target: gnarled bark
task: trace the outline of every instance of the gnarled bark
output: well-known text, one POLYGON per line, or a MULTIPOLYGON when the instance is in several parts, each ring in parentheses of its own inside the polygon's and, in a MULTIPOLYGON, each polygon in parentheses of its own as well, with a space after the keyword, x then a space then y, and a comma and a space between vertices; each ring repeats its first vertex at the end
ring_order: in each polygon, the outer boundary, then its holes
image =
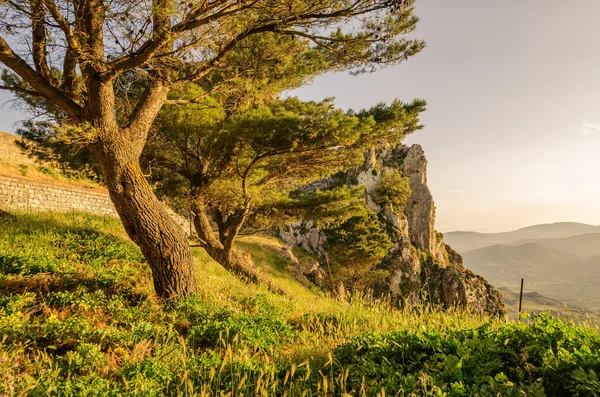
POLYGON ((151 267, 156 294, 164 299, 190 295, 196 292, 196 283, 192 255, 187 238, 183 231, 167 213, 164 206, 155 195, 150 185, 146 180, 139 165, 137 154, 125 137, 128 135, 122 131, 102 133, 102 144, 94 148, 95 154, 101 165, 106 185, 116 209, 129 236, 140 248, 151 267))

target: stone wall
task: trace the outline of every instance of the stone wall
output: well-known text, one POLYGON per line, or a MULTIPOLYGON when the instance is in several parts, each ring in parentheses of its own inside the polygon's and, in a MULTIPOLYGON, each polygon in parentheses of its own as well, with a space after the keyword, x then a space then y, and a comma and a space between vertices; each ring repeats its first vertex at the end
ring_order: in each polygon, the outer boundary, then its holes
POLYGON ((12 177, 0 176, 0 209, 15 209, 25 211, 55 211, 59 212, 78 211, 84 211, 99 215, 118 216, 107 193, 88 191, 71 187, 36 182, 12 177))
MULTIPOLYGON (((98 215, 119 217, 107 193, 95 191, 89 191, 72 187, 43 183, 17 178, 8 177, 0 175, 0 209, 8 210, 35 211, 52 211, 59 212, 82 211, 98 215)), ((190 222, 167 207, 167 210, 173 218, 182 228, 187 235, 191 234, 190 222)))
MULTIPOLYGON (((83 211, 98 215, 119 217, 107 192, 100 190, 90 190, 79 187, 40 182, 27 179, 11 177, 0 175, 0 209, 8 210, 33 211, 53 211, 60 212, 83 211)), ((0 161, 28 165, 45 164, 29 156, 19 145, 22 138, 12 134, 0 132, 0 161)), ((174 212, 170 207, 166 207, 167 211, 187 235, 194 234, 193 229, 190 224, 189 220, 174 212)), ((28 140, 29 145, 34 144, 28 140)))

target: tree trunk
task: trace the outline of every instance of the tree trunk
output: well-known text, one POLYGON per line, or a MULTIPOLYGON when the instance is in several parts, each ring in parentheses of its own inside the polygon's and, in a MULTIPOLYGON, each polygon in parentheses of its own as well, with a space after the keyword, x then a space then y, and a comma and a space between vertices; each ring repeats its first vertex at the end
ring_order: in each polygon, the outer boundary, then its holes
POLYGON ((212 247, 203 245, 203 247, 210 256, 227 270, 232 273, 242 278, 248 279, 251 282, 265 285, 273 292, 282 295, 286 295, 286 292, 267 276, 259 272, 249 254, 246 255, 233 249, 228 252, 217 247, 212 247))
POLYGON ((286 294, 284 290, 278 286, 268 277, 259 272, 249 254, 246 256, 231 248, 226 250, 223 245, 215 236, 206 212, 206 209, 201 199, 197 198, 194 203, 192 209, 194 213, 194 227, 200 239, 201 246, 209 255, 213 259, 224 267, 228 271, 240 277, 245 278, 252 282, 265 285, 273 292, 283 295, 286 294))
POLYGON ((113 202, 128 235, 140 248, 151 269, 156 293, 160 298, 167 299, 193 294, 197 291, 193 259, 187 238, 183 231, 168 214, 164 205, 155 195, 151 186, 144 177, 139 164, 137 153, 142 150, 126 140, 127 134, 122 131, 113 131, 100 135, 101 144, 94 147, 93 150, 101 166, 105 182, 113 202))

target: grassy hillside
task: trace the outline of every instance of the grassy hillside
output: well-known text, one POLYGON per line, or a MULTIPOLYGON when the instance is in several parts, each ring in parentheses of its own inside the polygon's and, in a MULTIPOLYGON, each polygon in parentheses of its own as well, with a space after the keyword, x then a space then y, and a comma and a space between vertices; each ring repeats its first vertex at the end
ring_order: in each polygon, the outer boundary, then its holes
MULTIPOLYGON (((31 181, 90 189, 97 191, 105 192, 107 190, 98 183, 82 176, 78 173, 67 169, 62 166, 57 162, 45 161, 40 160, 33 156, 19 144, 21 138, 11 134, 0 132, 0 176, 4 176, 29 180, 31 181)), ((36 145, 32 142, 28 142, 29 145, 36 145)))
POLYGON ((149 271, 137 247, 127 240, 117 220, 80 214, 39 214, 0 218, 0 395, 67 396, 144 396, 279 395, 283 396, 404 395, 426 396, 493 395, 594 395, 600 388, 600 338, 594 328, 584 328, 543 316, 519 323, 492 322, 466 313, 428 309, 394 310, 385 302, 372 302, 357 297, 343 303, 293 281, 286 272, 287 262, 275 254, 278 240, 263 236, 244 237, 239 246, 251 252, 262 270, 267 272, 288 292, 288 296, 273 295, 264 288, 238 281, 200 251, 196 251, 199 295, 166 304, 154 299, 149 271))

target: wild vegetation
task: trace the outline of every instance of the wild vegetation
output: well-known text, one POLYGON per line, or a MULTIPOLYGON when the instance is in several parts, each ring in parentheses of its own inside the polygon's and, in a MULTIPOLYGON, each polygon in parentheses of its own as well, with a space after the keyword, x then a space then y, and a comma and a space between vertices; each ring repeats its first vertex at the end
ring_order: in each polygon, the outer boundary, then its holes
POLYGON ((118 220, 77 213, 3 216, 0 239, 0 395, 134 395, 138 396, 245 395, 349 395, 364 396, 387 395, 457 396, 566 395, 597 396, 600 389, 600 337, 595 330, 543 315, 518 323, 490 320, 455 310, 444 311, 424 306, 413 311, 392 309, 385 300, 373 301, 354 295, 346 301, 333 300, 316 289, 303 287, 288 276, 286 259, 278 256, 268 246, 280 244, 276 239, 266 236, 241 237, 238 248, 252 251, 260 267, 289 292, 286 297, 238 280, 199 250, 194 251, 199 294, 163 304, 154 297, 151 274, 138 247, 128 240, 118 220))
MULTIPOLYGON (((328 71, 368 72, 404 61, 421 50, 425 43, 409 36, 417 24, 412 1, 382 0, 331 0, 280 2, 265 0, 168 1, 158 0, 143 2, 90 0, 85 2, 61 0, 38 0, 22 3, 0 2, 0 61, 3 65, 1 88, 16 93, 21 105, 42 119, 42 131, 53 131, 65 144, 82 146, 94 156, 112 200, 129 236, 141 249, 152 271, 156 294, 165 299, 194 294, 197 288, 192 255, 185 236, 157 198, 140 165, 140 159, 158 113, 167 102, 192 103, 202 98, 173 97, 177 89, 194 83, 212 90, 229 90, 228 83, 237 79, 256 82, 250 89, 251 93, 269 92, 260 83, 274 81, 282 83, 281 89, 302 85, 318 74, 328 71), (293 71, 291 80, 286 78, 286 66, 293 71)), ((243 85, 232 84, 246 92, 243 85)))
MULTIPOLYGON (((364 192, 341 183, 335 188, 309 195, 297 189, 324 177, 362 165, 364 151, 384 140, 390 145, 399 144, 404 137, 420 128, 418 117, 424 109, 424 100, 406 104, 396 101, 389 105, 381 105, 358 112, 346 112, 334 106, 331 100, 304 103, 296 98, 275 99, 250 107, 230 104, 228 96, 206 94, 199 86, 189 86, 175 95, 185 99, 204 97, 191 104, 167 104, 157 117, 158 133, 152 137, 142 156, 144 165, 159 194, 176 207, 191 214, 200 245, 215 260, 234 273, 277 287, 256 272, 250 260, 232 249, 242 228, 262 229, 284 225, 300 218, 312 219, 323 227, 332 227, 360 214, 364 218, 366 210, 360 199, 364 192)), ((381 190, 392 196, 396 193, 388 186, 381 190)), ((235 98, 238 102, 249 100, 246 94, 235 98)), ((248 85, 255 84, 245 79, 248 85)))
POLYGON ((506 323, 500 294, 482 278, 464 269, 461 259, 434 229, 434 203, 425 181, 426 163, 421 146, 402 147, 402 139, 418 129, 425 101, 393 102, 358 111, 337 109, 330 98, 316 103, 281 97, 284 91, 299 87, 326 72, 366 73, 407 60, 425 47, 423 42, 410 36, 417 24, 412 0, 211 0, 170 1, 36 0, 0 2, 0 56, 2 84, 32 116, 18 133, 39 143, 38 159, 48 155, 62 166, 73 165, 106 186, 121 220, 82 214, 9 214, 0 210, 0 396, 256 396, 443 396, 600 395, 600 337, 597 324, 579 325, 544 314, 506 323), (319 227, 310 230, 327 236, 319 260, 325 260, 329 281, 320 289, 305 277, 299 262, 315 262, 314 253, 285 245, 272 235, 273 228, 299 218, 319 227), (156 195, 192 218, 197 235, 192 243, 156 195), (371 293, 376 282, 393 278, 375 297, 371 293), (310 190, 324 180, 339 182, 310 190), (293 268, 305 279, 292 278, 293 268), (345 294, 331 293, 339 285, 345 294))

